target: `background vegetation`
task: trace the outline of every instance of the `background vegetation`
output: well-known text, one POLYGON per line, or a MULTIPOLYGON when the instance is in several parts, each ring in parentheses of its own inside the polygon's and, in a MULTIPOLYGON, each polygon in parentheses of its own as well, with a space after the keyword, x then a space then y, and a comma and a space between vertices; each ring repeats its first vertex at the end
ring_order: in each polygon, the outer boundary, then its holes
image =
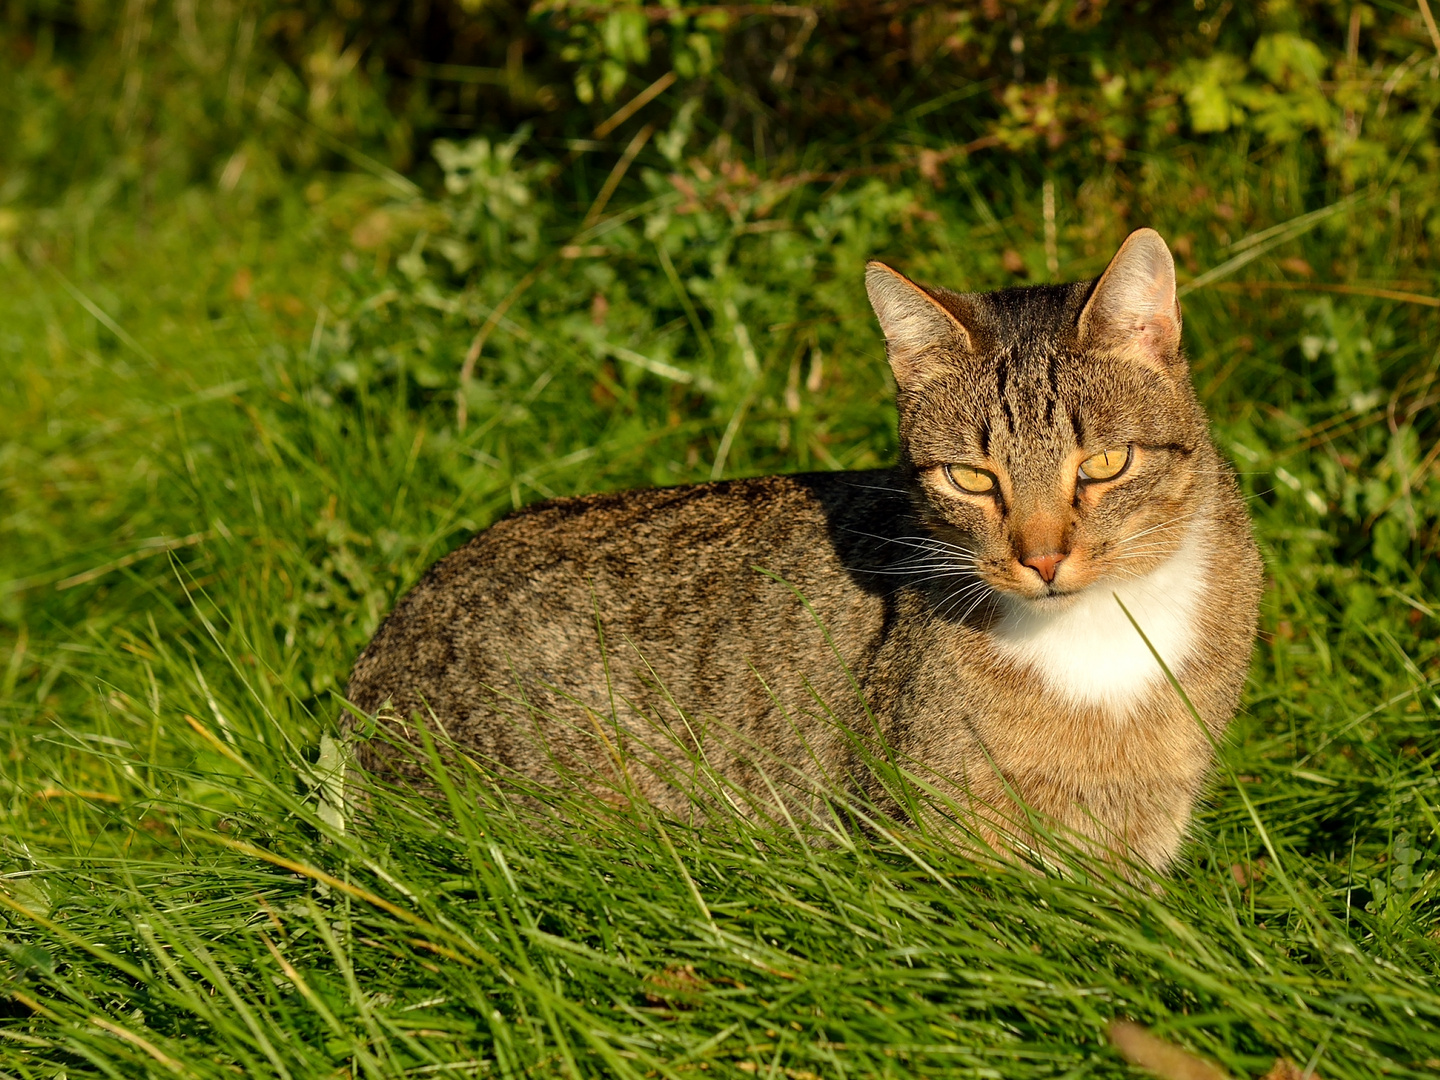
POLYGON ((459 1075, 1124 1076, 1103 1025, 1128 1015, 1248 1076, 1283 1054, 1330 1077, 1421 1076, 1440 1070, 1437 560, 1440 35, 1423 4, 1318 0, 1123 5, 1095 0, 935 5, 896 1, 734 5, 228 0, 9 0, 0 25, 0 933, 0 1072, 10 1077, 459 1075), (1140 892, 1094 870, 1062 879, 979 868, 917 829, 817 845, 736 819, 686 825, 572 805, 567 828, 545 827, 466 776, 447 806, 393 797, 342 836, 317 815, 318 751, 350 663, 390 604, 433 560, 510 507, 553 494, 887 461, 894 439, 883 354, 859 285, 863 259, 882 255, 920 278, 971 290, 1097 274, 1128 229, 1156 225, 1177 252, 1195 380, 1250 494, 1271 577, 1247 700, 1184 861, 1164 888, 1140 892))

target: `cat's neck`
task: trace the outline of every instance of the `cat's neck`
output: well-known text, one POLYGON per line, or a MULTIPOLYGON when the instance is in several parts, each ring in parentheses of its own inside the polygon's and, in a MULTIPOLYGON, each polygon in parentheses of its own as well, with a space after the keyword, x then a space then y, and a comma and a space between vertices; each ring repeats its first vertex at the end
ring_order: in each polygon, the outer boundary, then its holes
POLYGON ((1165 684, 1164 672, 1126 614, 1127 610, 1175 675, 1198 645, 1198 623, 1213 570, 1209 529, 1196 522, 1172 557, 1142 577, 1097 582, 1064 608, 1049 612, 1015 602, 990 629, 989 636, 996 652, 1040 681, 1049 693, 1078 708, 1099 708, 1110 715, 1123 716, 1165 684))

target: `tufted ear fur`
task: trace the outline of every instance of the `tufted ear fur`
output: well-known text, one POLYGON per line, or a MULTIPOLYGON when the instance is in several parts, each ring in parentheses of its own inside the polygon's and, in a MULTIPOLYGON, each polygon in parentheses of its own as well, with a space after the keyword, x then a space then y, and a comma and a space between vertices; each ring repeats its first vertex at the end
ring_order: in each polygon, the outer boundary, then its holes
POLYGON ((898 385, 903 390, 914 390, 934 373, 938 366, 937 350, 970 351, 970 334, 956 317, 923 288, 883 263, 872 261, 866 267, 866 288, 872 306, 886 339, 887 356, 898 385))
POLYGON ((1142 228, 1129 235, 1095 286, 1078 320, 1078 338, 1082 347, 1104 348, 1162 372, 1171 373, 1180 359, 1181 315, 1177 297, 1174 263, 1166 243, 1154 229, 1142 228))

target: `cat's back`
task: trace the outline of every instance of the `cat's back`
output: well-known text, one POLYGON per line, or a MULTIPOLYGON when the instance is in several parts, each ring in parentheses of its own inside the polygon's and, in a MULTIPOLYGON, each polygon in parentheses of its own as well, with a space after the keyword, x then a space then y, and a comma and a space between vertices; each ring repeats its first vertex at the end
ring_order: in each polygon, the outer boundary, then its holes
POLYGON ((587 587, 653 607, 678 594, 723 593, 751 580, 757 564, 795 583, 861 572, 875 561, 875 541, 906 507, 904 496, 885 471, 774 476, 555 499, 534 504, 507 515, 435 564, 397 607, 389 622, 417 616, 423 606, 446 618, 477 602, 506 605, 518 596, 539 602, 558 582, 585 583, 587 587))
POLYGON ((436 566, 435 573, 490 575, 518 571, 530 574, 555 569, 569 575, 582 566, 626 578, 637 570, 672 564, 684 577, 695 577, 697 568, 751 553, 773 552, 795 542, 812 543, 857 523, 851 519, 864 516, 884 473, 824 473, 764 477, 554 499, 529 506, 504 517, 436 566))
POLYGON ((630 676, 640 666, 667 694, 741 717, 765 712, 758 667, 780 682, 825 678, 821 669, 836 669, 826 633, 851 657, 863 651, 879 628, 891 583, 873 569, 886 556, 884 539, 908 513, 907 499, 888 471, 778 476, 559 499, 532 505, 507 516, 437 563, 399 603, 355 665, 346 697, 370 713, 388 702, 402 715, 426 707, 442 717, 475 717, 493 707, 497 690, 550 686, 557 698, 600 699, 617 686, 644 697, 646 678, 630 676))

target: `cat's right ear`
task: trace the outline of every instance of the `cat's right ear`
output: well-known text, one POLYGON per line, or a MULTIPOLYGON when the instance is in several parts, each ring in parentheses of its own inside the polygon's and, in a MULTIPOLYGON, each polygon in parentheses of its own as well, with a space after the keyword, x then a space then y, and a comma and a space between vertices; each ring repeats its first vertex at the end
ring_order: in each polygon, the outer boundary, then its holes
POLYGON ((866 269, 866 288, 872 306, 886 339, 887 357, 899 387, 903 390, 914 390, 939 371, 938 365, 927 361, 938 361, 940 351, 970 351, 970 335, 958 319, 927 291, 900 273, 877 261, 870 261, 866 269))
POLYGON ((1078 321, 1077 333, 1081 346, 1098 346, 1163 373, 1173 371, 1180 359, 1181 317, 1173 258, 1162 236, 1151 228, 1140 228, 1130 234, 1095 285, 1078 321))

